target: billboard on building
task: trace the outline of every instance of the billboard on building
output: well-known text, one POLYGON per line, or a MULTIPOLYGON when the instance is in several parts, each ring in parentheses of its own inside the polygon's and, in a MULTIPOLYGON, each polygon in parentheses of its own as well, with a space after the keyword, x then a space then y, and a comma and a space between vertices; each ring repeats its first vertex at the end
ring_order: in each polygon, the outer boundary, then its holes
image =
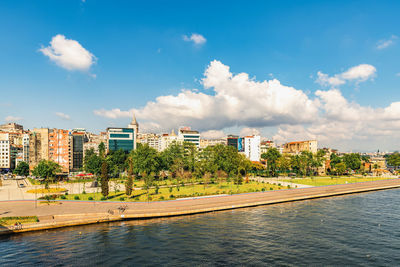
POLYGON ((238 151, 240 152, 244 152, 244 138, 238 138, 238 151))

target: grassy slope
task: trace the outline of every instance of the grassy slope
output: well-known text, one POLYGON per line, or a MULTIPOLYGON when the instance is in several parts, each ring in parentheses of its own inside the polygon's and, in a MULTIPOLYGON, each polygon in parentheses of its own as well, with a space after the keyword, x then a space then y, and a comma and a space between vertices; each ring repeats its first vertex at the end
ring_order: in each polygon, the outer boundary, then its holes
MULTIPOLYGON (((199 185, 192 185, 176 187, 164 188, 160 188, 158 194, 155 194, 155 189, 150 189, 149 191, 150 201, 156 201, 188 197, 225 194, 231 194, 262 191, 263 187, 265 191, 270 190, 286 189, 286 187, 276 185, 253 182, 245 183, 241 185, 235 185, 231 183, 224 182, 219 184, 199 185), (170 192, 171 188, 173 192, 170 192)), ((134 190, 132 196, 127 197, 124 192, 116 192, 112 191, 112 187, 111 185, 109 198, 106 200, 117 201, 121 201, 120 197, 125 198, 124 201, 147 201, 147 190, 134 190)), ((95 200, 100 200, 102 196, 101 193, 89 193, 85 194, 73 194, 65 196, 67 200, 74 200, 76 195, 81 200, 88 200, 90 196, 95 200)))
POLYGON ((338 177, 340 178, 332 177, 334 178, 328 177, 316 177, 312 179, 308 177, 309 178, 298 178, 282 180, 286 182, 291 182, 295 183, 300 184, 315 186, 319 186, 332 185, 339 184, 352 183, 363 182, 381 180, 390 179, 392 178, 376 177, 371 178, 345 177, 338 177))

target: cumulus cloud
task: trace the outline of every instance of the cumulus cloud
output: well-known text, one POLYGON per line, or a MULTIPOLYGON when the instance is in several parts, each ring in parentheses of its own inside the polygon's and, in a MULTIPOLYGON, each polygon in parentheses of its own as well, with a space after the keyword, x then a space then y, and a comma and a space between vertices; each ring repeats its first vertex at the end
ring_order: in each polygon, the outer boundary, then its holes
MULTIPOLYGON (((354 102, 350 102, 344 98, 340 91, 336 89, 332 89, 327 91, 317 91, 316 95, 319 99, 321 103, 319 116, 310 124, 306 125, 280 125, 276 134, 273 139, 279 142, 284 142, 294 140, 299 140, 316 139, 323 145, 342 149, 353 148, 357 145, 366 149, 374 149, 378 145, 382 145, 382 142, 395 142, 400 136, 400 102, 394 102, 384 108, 373 108, 360 105, 354 102)), ((391 147, 392 150, 400 149, 397 147, 391 147)))
POLYGON ((39 51, 41 52, 51 60, 64 69, 71 70, 88 71, 92 65, 97 61, 96 57, 90 52, 83 47, 80 43, 76 41, 71 39, 67 39, 64 35, 58 34, 51 39, 50 45, 46 47, 42 47, 39 51))
POLYGON ((70 120, 70 116, 61 112, 57 112, 55 113, 56 115, 57 116, 62 119, 66 120, 70 120))
MULTIPOLYGON (((158 123, 162 129, 170 129, 180 125, 190 125, 195 129, 202 131, 217 130, 232 126, 261 127, 278 125, 284 123, 294 124, 311 122, 318 112, 318 102, 312 100, 302 91, 282 84, 276 79, 261 82, 249 77, 247 73, 231 74, 229 67, 214 59, 206 69, 202 82, 207 93, 194 90, 184 90, 176 95, 159 96, 153 101, 148 102, 144 107, 134 110, 137 118, 158 123)), ((97 115, 112 118, 129 117, 132 111, 123 111, 119 109, 103 110, 93 111, 97 115)))
MULTIPOLYGON (((317 139, 321 146, 330 146, 339 149, 356 146, 371 149, 377 144, 383 142, 390 142, 395 145, 400 136, 400 102, 392 102, 385 107, 377 108, 361 105, 344 97, 339 89, 319 90, 309 96, 301 90, 281 84, 277 79, 259 81, 255 78, 250 78, 247 73, 241 73, 233 74, 229 67, 214 59, 208 66, 201 81, 204 88, 191 90, 185 89, 175 95, 169 95, 159 96, 142 107, 128 110, 121 110, 117 108, 109 110, 103 109, 93 111, 97 115, 113 119, 122 118, 130 118, 134 112, 139 121, 147 130, 156 132, 169 131, 182 125, 187 125, 202 132, 204 138, 217 138, 224 135, 223 129, 234 127, 243 128, 240 135, 249 135, 258 134, 265 127, 276 127, 277 131, 273 138, 278 143, 299 140, 317 139)), ((347 81, 361 81, 372 77, 356 68, 351 68, 340 75, 340 79, 347 81)), ((392 151, 400 148, 392 146, 392 151)), ((368 73, 375 73, 375 69, 368 73)))
POLYGON ((183 40, 188 42, 192 42, 196 45, 201 45, 205 44, 207 40, 206 39, 203 35, 195 33, 193 33, 189 36, 185 35, 183 35, 183 40))
POLYGON ((221 130, 210 130, 201 133, 201 138, 208 139, 220 139, 226 137, 226 134, 221 130))
POLYGON ((100 116, 113 119, 122 118, 132 117, 133 113, 133 110, 125 111, 123 111, 118 108, 113 108, 115 109, 108 110, 102 109, 98 110, 94 110, 94 114, 100 116))
POLYGON ((395 41, 399 38, 395 35, 393 35, 388 39, 383 39, 378 41, 376 47, 379 51, 380 50, 390 47, 388 46, 391 46, 395 44, 395 41))
POLYGON ((260 131, 258 130, 259 129, 246 127, 244 128, 240 131, 240 136, 245 136, 260 135, 260 131))
POLYGON ((14 122, 19 121, 23 119, 22 117, 14 116, 10 116, 12 115, 8 116, 5 118, 6 123, 7 122, 14 122))
POLYGON ((323 86, 337 87, 344 84, 349 81, 354 82, 357 84, 366 81, 375 77, 376 73, 376 69, 374 66, 367 64, 361 64, 350 68, 346 71, 342 73, 331 76, 320 71, 317 72, 317 77, 316 82, 323 86))

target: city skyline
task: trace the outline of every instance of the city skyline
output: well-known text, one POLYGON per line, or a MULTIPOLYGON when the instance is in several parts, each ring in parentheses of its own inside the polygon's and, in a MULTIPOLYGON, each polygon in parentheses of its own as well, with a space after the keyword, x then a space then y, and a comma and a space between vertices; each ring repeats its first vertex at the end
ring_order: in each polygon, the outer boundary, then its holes
POLYGON ((397 3, 386 6, 373 1, 348 3, 344 1, 332 3, 309 1, 301 7, 292 3, 273 3, 255 2, 247 7, 233 1, 231 5, 221 1, 213 6, 188 3, 159 4, 158 8, 152 9, 151 20, 147 18, 149 7, 147 3, 123 3, 111 6, 102 1, 93 2, 88 0, 41 3, 7 1, 0 4, 0 20, 5 27, 0 31, 8 40, 0 45, 1 51, 0 71, 3 100, 0 105, 0 123, 16 122, 28 128, 43 127, 70 129, 81 127, 97 133, 108 127, 126 126, 134 110, 143 131, 166 132, 183 125, 189 125, 211 137, 248 132, 258 132, 281 143, 297 140, 317 139, 321 145, 347 151, 400 150, 395 140, 400 137, 400 100, 396 91, 400 79, 398 27, 397 17, 400 7, 397 3))

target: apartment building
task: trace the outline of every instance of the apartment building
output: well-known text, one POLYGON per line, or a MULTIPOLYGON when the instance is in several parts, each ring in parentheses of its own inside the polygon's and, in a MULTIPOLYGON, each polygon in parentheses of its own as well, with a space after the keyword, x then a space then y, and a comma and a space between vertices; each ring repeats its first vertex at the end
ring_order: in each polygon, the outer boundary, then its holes
POLYGON ((275 145, 274 141, 270 140, 265 140, 267 141, 262 141, 260 145, 260 153, 263 154, 267 152, 268 150, 268 149, 276 147, 275 146, 275 145))
POLYGON ((138 136, 137 143, 146 144, 150 147, 151 147, 159 151, 161 150, 161 136, 158 135, 153 133, 138 133, 138 136))
POLYGON ((210 146, 214 146, 218 144, 222 144, 225 145, 227 144, 227 140, 225 139, 200 139, 200 149, 206 148, 206 147, 210 146))
POLYGON ((159 151, 162 151, 168 148, 171 144, 179 142, 178 141, 178 137, 175 133, 172 129, 170 134, 162 134, 160 137, 160 144, 159 151))
POLYGON ((69 131, 61 129, 50 129, 49 132, 48 147, 49 159, 57 163, 61 166, 63 172, 69 172, 72 159, 70 144, 71 140, 70 141, 69 131))
POLYGON ((252 161, 260 161, 261 154, 260 151, 260 140, 261 140, 260 136, 254 135, 252 136, 248 136, 244 137, 244 153, 247 158, 252 161))
POLYGON ((8 133, 0 133, 0 169, 4 170, 5 169, 10 169, 11 167, 11 156, 10 158, 11 153, 10 151, 11 149, 10 144, 9 137, 8 133))
POLYGON ((49 160, 49 129, 47 128, 39 128, 41 129, 34 128, 29 135, 29 166, 31 170, 38 165, 38 163, 42 160, 49 160))
POLYGON ((298 154, 304 151, 315 153, 317 152, 318 146, 317 140, 309 140, 307 141, 301 141, 291 142, 284 144, 283 149, 283 153, 292 154, 298 154))

